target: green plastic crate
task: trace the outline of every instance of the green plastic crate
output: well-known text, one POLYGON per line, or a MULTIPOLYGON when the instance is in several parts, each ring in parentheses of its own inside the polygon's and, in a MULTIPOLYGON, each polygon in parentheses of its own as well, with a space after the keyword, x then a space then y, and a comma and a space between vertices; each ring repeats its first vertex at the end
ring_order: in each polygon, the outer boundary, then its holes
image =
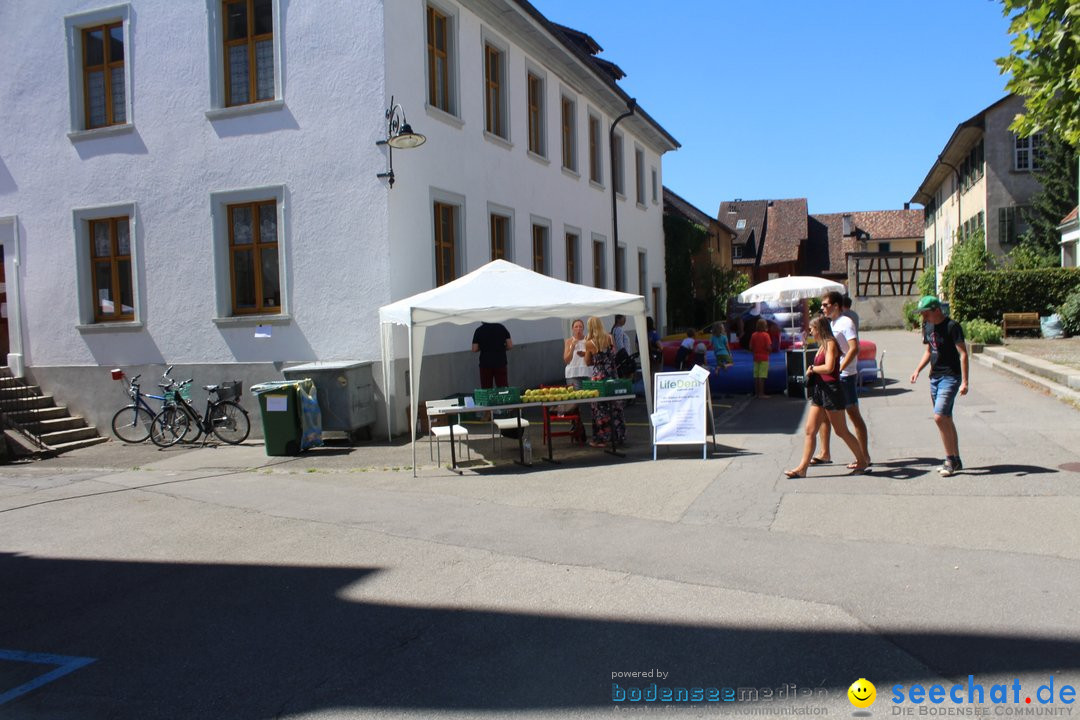
POLYGON ((598 390, 601 397, 616 396, 626 396, 632 394, 632 381, 629 379, 609 379, 598 381, 586 380, 582 382, 582 389, 587 390, 598 390))
POLYGON ((474 402, 478 405, 487 406, 517 404, 521 402, 521 393, 519 387, 511 387, 480 389, 474 390, 474 402))
MULTIPOLYGON (((180 392, 181 397, 186 401, 191 401, 191 385, 189 384, 182 387, 180 392)), ((175 390, 167 390, 164 394, 165 402, 174 402, 175 390)))

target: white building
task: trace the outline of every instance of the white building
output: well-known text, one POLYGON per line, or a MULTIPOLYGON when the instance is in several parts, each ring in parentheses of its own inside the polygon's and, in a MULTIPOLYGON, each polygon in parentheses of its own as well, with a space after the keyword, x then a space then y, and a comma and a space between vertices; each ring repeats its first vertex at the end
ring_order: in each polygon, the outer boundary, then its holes
MULTIPOLYGON (((641 109, 618 124, 616 174, 620 271, 613 270, 609 128, 629 100, 616 84, 619 69, 591 55, 590 37, 553 25, 524 0, 325 0, 315 3, 251 0, 184 2, 54 0, 46 10, 33 0, 0 3, 0 26, 21 29, 0 41, 7 64, 0 78, 0 232, 7 280, 9 363, 102 426, 123 398, 104 370, 118 365, 155 379, 166 362, 179 365, 174 374, 205 384, 235 377, 250 383, 280 377, 280 368, 292 362, 379 359, 377 307, 461 275, 500 255, 556 277, 644 294, 655 316, 664 293, 660 157, 679 144, 641 109), (393 152, 394 188, 387 181, 386 113, 392 97, 427 141, 421 148, 393 152)), ((423 392, 430 398, 476 387, 475 357, 468 352, 472 329, 449 327, 429 335, 423 392)), ((511 383, 532 384, 561 375, 562 321, 508 324, 517 346, 511 357, 511 383)))

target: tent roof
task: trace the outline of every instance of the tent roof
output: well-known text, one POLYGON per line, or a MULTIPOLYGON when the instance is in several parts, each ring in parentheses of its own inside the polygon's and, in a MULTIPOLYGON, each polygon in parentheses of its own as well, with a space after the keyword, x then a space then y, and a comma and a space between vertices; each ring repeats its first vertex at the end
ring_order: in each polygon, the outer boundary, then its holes
POLYGON ((570 283, 540 274, 504 260, 495 260, 462 277, 444 285, 381 307, 379 311, 381 323, 423 326, 445 323, 463 325, 481 321, 497 322, 509 319, 530 320, 581 315, 640 314, 646 310, 642 296, 570 283))

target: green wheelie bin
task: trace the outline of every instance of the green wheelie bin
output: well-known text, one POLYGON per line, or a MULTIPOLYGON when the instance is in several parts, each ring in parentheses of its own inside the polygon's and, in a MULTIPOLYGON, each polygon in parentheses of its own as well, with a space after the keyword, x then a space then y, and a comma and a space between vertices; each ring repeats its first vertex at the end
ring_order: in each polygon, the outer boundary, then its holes
POLYGON ((265 450, 268 456, 290 456, 299 454, 302 450, 301 441, 303 434, 301 415, 301 386, 305 383, 312 385, 311 380, 269 381, 252 386, 251 391, 258 397, 263 428, 265 450))

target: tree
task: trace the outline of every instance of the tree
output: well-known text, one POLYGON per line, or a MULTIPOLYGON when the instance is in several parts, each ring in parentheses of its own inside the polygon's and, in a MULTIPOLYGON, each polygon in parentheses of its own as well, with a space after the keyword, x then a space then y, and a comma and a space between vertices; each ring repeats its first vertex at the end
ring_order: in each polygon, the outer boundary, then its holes
POLYGON ((667 324, 669 328, 680 327, 693 323, 695 318, 693 257, 704 245, 708 236, 707 228, 675 215, 665 214, 663 218, 663 227, 665 239, 665 264, 667 312, 667 324))
POLYGON ((943 300, 951 300, 954 278, 957 273, 995 269, 995 262, 992 256, 986 251, 984 229, 979 228, 953 246, 948 262, 943 271, 939 290, 943 300))
POLYGON ((1060 137, 1074 147, 1080 146, 1080 72, 1080 0, 1003 0, 1004 15, 1010 19, 1009 33, 1015 35, 1011 42, 1012 53, 996 61, 1002 72, 1012 74, 1005 87, 1024 98, 1026 112, 1018 115, 1010 128, 1022 136, 1029 136, 1039 131, 1047 131, 1060 137))

